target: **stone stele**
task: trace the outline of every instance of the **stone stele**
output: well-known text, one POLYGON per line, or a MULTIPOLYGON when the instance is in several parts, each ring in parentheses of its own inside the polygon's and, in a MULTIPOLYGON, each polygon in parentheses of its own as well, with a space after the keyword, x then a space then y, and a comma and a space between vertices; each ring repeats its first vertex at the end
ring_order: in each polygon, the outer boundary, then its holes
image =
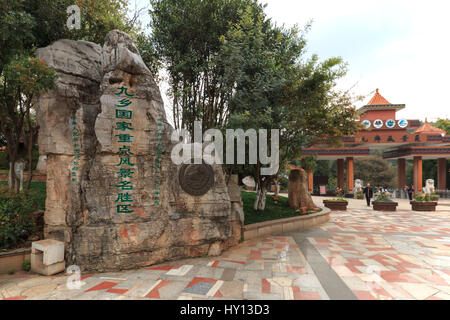
POLYGON ((231 199, 221 166, 214 166, 214 186, 203 196, 191 196, 182 190, 178 181, 179 166, 173 165, 170 156, 173 145, 170 139, 173 129, 167 121, 159 88, 128 35, 116 29, 107 35, 103 47, 94 43, 83 41, 60 40, 47 47, 38 50, 36 55, 57 71, 58 77, 54 90, 42 93, 38 98, 37 118, 40 126, 39 139, 40 154, 47 156, 47 193, 45 217, 45 238, 63 241, 65 245, 65 258, 68 265, 77 265, 83 270, 112 271, 150 265, 173 259, 219 254, 224 250, 238 243, 241 239, 242 211, 236 205, 240 199, 231 199), (129 143, 122 143, 117 128, 117 106, 122 99, 133 102, 122 109, 132 112, 132 119, 128 119, 132 126, 132 130, 124 131, 132 136, 129 143), (129 147, 128 157, 132 176, 125 179, 119 175, 121 158, 119 151, 124 145, 129 147), (118 213, 118 195, 125 192, 131 195, 132 201, 127 203, 128 213, 118 213), (133 188, 124 192, 118 187, 124 181, 133 188), (125 87, 130 96, 116 96, 125 87))

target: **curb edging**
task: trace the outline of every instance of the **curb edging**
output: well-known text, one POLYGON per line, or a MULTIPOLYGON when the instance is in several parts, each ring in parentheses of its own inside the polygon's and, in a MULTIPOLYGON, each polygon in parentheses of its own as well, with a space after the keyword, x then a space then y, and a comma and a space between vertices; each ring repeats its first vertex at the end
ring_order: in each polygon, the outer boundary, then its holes
POLYGON ((309 228, 328 222, 330 219, 331 210, 327 208, 322 208, 321 212, 308 215, 288 218, 269 221, 247 225, 243 227, 243 236, 244 240, 249 240, 273 235, 303 230, 309 228))

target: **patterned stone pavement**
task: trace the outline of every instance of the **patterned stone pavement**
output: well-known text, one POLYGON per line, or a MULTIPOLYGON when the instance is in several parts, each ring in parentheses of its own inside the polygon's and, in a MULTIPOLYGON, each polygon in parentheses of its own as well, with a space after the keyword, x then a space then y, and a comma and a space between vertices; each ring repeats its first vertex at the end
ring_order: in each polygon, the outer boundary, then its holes
POLYGON ((0 276, 0 299, 116 299, 181 299, 185 300, 220 299, 278 299, 297 300, 342 299, 439 299, 450 300, 450 207, 441 207, 436 213, 420 213, 404 210, 393 213, 383 213, 359 207, 345 212, 334 212, 329 223, 300 232, 244 242, 221 256, 185 260, 129 271, 81 275, 82 288, 69 290, 66 285, 69 275, 45 277, 24 273, 0 276))

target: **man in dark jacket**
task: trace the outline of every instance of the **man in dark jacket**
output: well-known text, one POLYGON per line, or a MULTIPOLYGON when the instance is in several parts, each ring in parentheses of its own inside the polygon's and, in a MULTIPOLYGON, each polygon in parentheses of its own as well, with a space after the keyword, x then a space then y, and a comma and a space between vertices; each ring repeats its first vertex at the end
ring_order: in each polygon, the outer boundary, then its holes
POLYGON ((412 186, 408 188, 407 193, 408 191, 409 200, 412 201, 413 199, 413 194, 415 190, 414 190, 413 186, 412 186))
POLYGON ((363 192, 365 196, 367 202, 367 206, 370 207, 370 203, 372 198, 373 198, 373 190, 370 184, 370 183, 364 188, 363 192))

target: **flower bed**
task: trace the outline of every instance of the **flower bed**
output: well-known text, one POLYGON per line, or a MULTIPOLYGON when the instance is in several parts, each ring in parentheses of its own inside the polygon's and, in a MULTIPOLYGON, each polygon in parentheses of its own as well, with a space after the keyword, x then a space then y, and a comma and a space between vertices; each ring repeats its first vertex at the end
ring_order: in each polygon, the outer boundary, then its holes
POLYGON ((373 204, 373 210, 378 211, 392 212, 397 210, 398 204, 398 203, 393 201, 391 198, 391 194, 388 192, 378 192, 376 195, 376 200, 372 202, 373 204))
POLYGON ((336 199, 331 199, 323 200, 323 202, 324 206, 334 211, 346 211, 347 209, 348 201, 344 199, 344 192, 340 187, 336 188, 336 195, 339 197, 336 199))
POLYGON ((336 200, 323 200, 323 202, 324 206, 334 211, 345 211, 347 210, 348 202, 344 200, 334 199, 336 200))
POLYGON ((438 203, 433 201, 428 202, 412 201, 410 203, 412 206, 412 210, 415 211, 426 211, 431 212, 436 211, 436 207, 438 203))
POLYGON ((398 203, 393 201, 373 201, 373 210, 377 211, 381 211, 390 212, 396 211, 397 207, 398 207, 398 203))
POLYGON ((430 194, 420 193, 415 195, 414 199, 415 200, 410 202, 413 211, 436 211, 436 207, 438 203, 435 194, 430 194))

